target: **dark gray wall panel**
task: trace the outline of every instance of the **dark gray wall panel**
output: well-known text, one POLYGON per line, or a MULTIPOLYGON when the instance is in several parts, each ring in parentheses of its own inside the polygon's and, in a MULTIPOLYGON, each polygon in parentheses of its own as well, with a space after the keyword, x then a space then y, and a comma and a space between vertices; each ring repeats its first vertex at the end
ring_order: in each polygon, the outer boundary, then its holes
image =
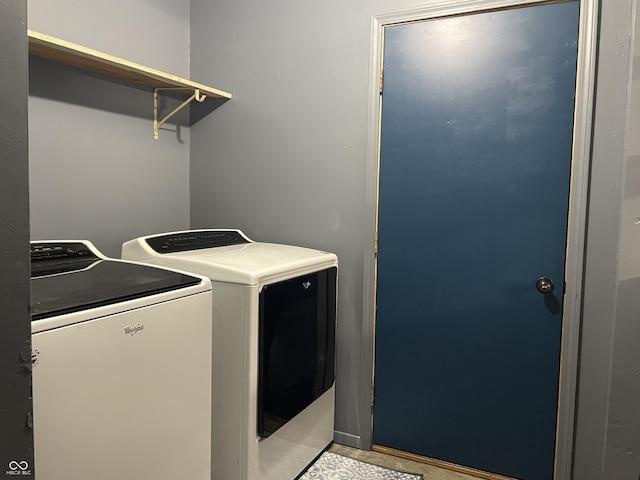
POLYGON ((624 410, 628 404, 623 400, 630 391, 624 392, 632 384, 621 382, 621 373, 635 361, 629 356, 625 338, 632 330, 624 326, 627 300, 619 296, 619 274, 624 267, 620 255, 622 198, 626 157, 625 149, 629 101, 630 61, 630 45, 633 29, 632 23, 634 0, 602 0, 600 11, 600 27, 594 125, 585 268, 584 292, 574 460, 574 478, 582 480, 611 480, 634 478, 624 474, 626 457, 640 448, 638 439, 620 436, 619 432, 633 426, 628 422, 630 410, 624 410))
POLYGON ((632 48, 633 55, 630 92, 626 147, 627 156, 624 168, 624 183, 621 216, 615 334, 613 349, 609 412, 605 458, 605 477, 610 480, 640 479, 640 256, 640 137, 636 134, 640 129, 640 83, 638 75, 640 68, 640 34, 638 30, 640 20, 636 14, 634 42, 632 48))
POLYGON ((33 478, 33 441, 30 417, 31 413, 31 376, 29 294, 29 240, 27 99, 26 0, 0 0, 0 77, 2 81, 0 88, 0 181, 0 423, 0 476, 6 471, 21 473, 20 478, 33 478))
POLYGON ((640 411, 640 349, 637 344, 640 337, 640 277, 619 282, 618 289, 616 319, 616 328, 610 396, 607 442, 605 453, 605 480, 614 480, 637 479, 640 472, 640 411))

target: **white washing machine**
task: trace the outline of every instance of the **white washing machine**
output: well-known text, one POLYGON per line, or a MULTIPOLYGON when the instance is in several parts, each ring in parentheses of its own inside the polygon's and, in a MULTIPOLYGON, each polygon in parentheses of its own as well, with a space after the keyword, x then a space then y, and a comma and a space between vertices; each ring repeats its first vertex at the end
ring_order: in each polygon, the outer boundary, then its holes
POLYGON ((31 283, 33 414, 36 477, 41 480, 174 480, 178 478, 208 480, 211 476, 211 286, 208 278, 104 257, 89 241, 36 241, 31 243, 31 283))
POLYGON ((335 254, 294 246, 253 242, 240 231, 207 229, 168 233, 134 239, 123 245, 121 257, 196 273, 209 277, 213 285, 213 480, 293 480, 332 442, 334 433, 334 381, 337 268, 338 260, 335 254))

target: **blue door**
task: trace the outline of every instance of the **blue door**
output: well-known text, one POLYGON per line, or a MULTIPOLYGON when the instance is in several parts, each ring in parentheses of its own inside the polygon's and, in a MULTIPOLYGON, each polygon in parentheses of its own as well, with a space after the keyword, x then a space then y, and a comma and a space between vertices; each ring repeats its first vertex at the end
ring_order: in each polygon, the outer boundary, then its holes
POLYGON ((373 439, 374 444, 503 475, 528 480, 553 479, 569 185, 571 163, 579 13, 579 2, 572 1, 476 13, 385 27, 384 42, 378 238, 378 261, 373 439))

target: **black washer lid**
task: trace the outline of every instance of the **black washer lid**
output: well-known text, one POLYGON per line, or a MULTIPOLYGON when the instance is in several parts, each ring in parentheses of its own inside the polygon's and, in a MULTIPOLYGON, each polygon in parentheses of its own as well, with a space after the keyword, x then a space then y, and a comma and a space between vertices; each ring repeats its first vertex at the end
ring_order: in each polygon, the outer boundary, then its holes
POLYGON ((108 305, 200 284, 202 279, 155 267, 101 258, 83 243, 32 243, 31 250, 32 273, 31 284, 31 313, 32 321, 108 305))

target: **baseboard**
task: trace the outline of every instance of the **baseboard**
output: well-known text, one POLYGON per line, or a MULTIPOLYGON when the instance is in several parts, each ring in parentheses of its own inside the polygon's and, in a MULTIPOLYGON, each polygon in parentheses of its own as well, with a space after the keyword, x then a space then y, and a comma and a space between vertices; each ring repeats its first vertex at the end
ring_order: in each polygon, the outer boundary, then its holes
POLYGON ((360 436, 351 434, 344 432, 334 431, 334 442, 343 445, 364 450, 369 450, 370 446, 364 447, 360 445, 360 436))
POLYGON ((371 450, 377 452, 399 457, 453 471, 473 476, 487 480, 515 480, 517 479, 479 470, 436 459, 402 451, 387 447, 376 445, 372 445, 371 450))

